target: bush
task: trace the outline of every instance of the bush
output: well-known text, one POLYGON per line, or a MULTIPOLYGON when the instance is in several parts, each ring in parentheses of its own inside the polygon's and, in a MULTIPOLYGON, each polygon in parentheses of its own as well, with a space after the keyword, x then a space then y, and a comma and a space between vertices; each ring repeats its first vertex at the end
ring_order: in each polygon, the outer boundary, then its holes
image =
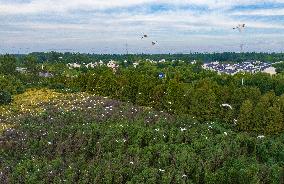
POLYGON ((0 92, 0 105, 9 104, 12 100, 11 94, 9 92, 2 90, 0 92))
POLYGON ((66 86, 62 83, 55 83, 50 85, 50 89, 64 89, 65 87, 66 86))

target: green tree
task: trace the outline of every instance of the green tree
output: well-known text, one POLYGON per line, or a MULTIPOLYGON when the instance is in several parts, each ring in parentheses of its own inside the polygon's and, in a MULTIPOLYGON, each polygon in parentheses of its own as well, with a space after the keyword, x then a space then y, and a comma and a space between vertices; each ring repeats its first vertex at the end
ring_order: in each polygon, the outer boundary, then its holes
POLYGON ((24 65, 30 73, 34 74, 35 75, 37 74, 39 70, 38 71, 37 65, 37 61, 35 57, 30 55, 29 55, 25 57, 24 60, 24 65))
POLYGON ((16 73, 16 58, 12 56, 8 55, 3 55, 5 56, 0 57, 0 73, 2 73, 8 75, 12 75, 16 73))
POLYGON ((261 93, 259 89, 255 87, 239 87, 241 88, 236 88, 233 93, 231 97, 232 100, 232 104, 236 109, 240 109, 242 102, 248 99, 254 104, 256 104, 260 98, 261 97, 261 93))
POLYGON ((242 104, 238 118, 238 122, 237 124, 239 129, 243 131, 248 131, 252 130, 254 121, 253 123, 252 119, 253 121, 253 103, 249 100, 245 100, 242 104))
MULTIPOLYGON (((104 74, 99 77, 95 87, 95 93, 102 96, 107 96, 116 98, 115 97, 117 96, 118 86, 117 81, 115 76, 111 70, 109 70, 104 73, 104 74)), ((85 83, 86 85, 86 82, 85 83)))
POLYGON ((153 88, 153 105, 155 108, 156 109, 161 110, 165 108, 164 100, 166 95, 166 91, 167 89, 165 84, 161 84, 156 86, 153 88))
POLYGON ((266 126, 267 126, 269 114, 268 111, 269 107, 270 107, 273 105, 276 98, 274 92, 271 92, 264 94, 260 99, 258 103, 256 104, 253 115, 254 123, 255 127, 253 128, 258 132, 264 132, 266 126))
POLYGON ((153 100, 153 89, 156 85, 157 83, 156 78, 151 76, 145 75, 141 75, 141 77, 139 81, 138 89, 138 93, 136 98, 137 100, 137 104, 140 105, 144 106, 148 106, 154 103, 153 100))
POLYGON ((179 83, 177 79, 173 79, 168 82, 167 87, 165 98, 165 106, 168 111, 176 113, 184 113, 185 111, 185 105, 184 101, 185 97, 184 94, 185 94, 183 85, 180 83, 179 83))
POLYGON ((121 84, 125 84, 121 86, 120 85, 120 90, 119 94, 120 94, 122 100, 127 101, 129 101, 135 104, 138 92, 139 87, 140 75, 137 74, 139 73, 134 73, 136 72, 131 70, 124 73, 125 77, 119 79, 123 79, 118 83, 121 84))
POLYGON ((190 111, 192 115, 196 116, 199 120, 203 121, 214 120, 216 117, 217 110, 218 108, 218 104, 215 102, 217 101, 216 96, 213 90, 211 89, 201 88, 199 88, 195 90, 191 99, 191 106, 189 111, 190 111))
POLYGON ((196 73, 198 73, 202 71, 202 68, 203 62, 199 60, 199 61, 196 62, 193 67, 193 71, 196 73))
POLYGON ((12 100, 11 94, 7 91, 1 90, 0 93, 0 105, 2 105, 10 103, 12 100))
POLYGON ((284 127, 283 119, 283 115, 280 110, 280 108, 274 105, 274 106, 268 108, 267 117, 267 126, 265 128, 265 132, 268 134, 273 134, 282 132, 284 127))

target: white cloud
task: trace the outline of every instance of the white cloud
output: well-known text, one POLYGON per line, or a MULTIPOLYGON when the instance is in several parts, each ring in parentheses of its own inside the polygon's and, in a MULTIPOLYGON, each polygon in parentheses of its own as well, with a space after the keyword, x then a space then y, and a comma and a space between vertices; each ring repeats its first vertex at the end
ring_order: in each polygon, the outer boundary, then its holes
POLYGON ((231 14, 233 15, 242 15, 259 16, 284 16, 284 8, 281 8, 277 9, 266 9, 250 10, 235 12, 231 14))
MULTIPOLYGON (((81 9, 88 10, 101 10, 111 8, 129 7, 134 6, 149 4, 158 4, 165 3, 169 4, 173 6, 190 5, 195 5, 206 6, 212 9, 215 8, 230 8, 237 5, 249 5, 259 3, 263 3, 263 0, 249 0, 251 1, 243 0, 33 0, 28 3, 18 3, 8 2, 0 4, 0 14, 28 14, 46 12, 68 12, 68 11, 81 9)), ((266 3, 270 2, 273 3, 283 3, 283 0, 267 0, 266 3)))
MULTIPOLYGON (((271 41, 274 39, 279 40, 284 40, 283 36, 284 24, 278 21, 271 22, 267 22, 257 19, 246 19, 236 18, 244 15, 261 16, 283 15, 284 9, 273 9, 240 10, 230 11, 235 6, 244 5, 262 4, 264 0, 253 0, 249 1, 245 0, 80 0, 33 0, 28 3, 21 3, 5 2, 0 4, 0 20, 2 20, 0 30, 0 40, 8 45, 27 42, 27 44, 54 44, 59 46, 64 45, 68 45, 86 47, 91 43, 99 42, 102 46, 104 42, 119 46, 127 40, 138 45, 135 49, 139 50, 139 45, 143 47, 147 47, 147 43, 142 43, 136 39, 144 32, 151 34, 152 38, 159 40, 161 46, 168 49, 174 49, 171 45, 181 49, 189 46, 185 43, 190 43, 190 47, 195 48, 207 48, 213 45, 223 47, 226 45, 239 45, 241 34, 231 28, 240 23, 246 23, 248 27, 248 31, 265 29, 272 30, 278 29, 283 31, 275 35, 268 37, 273 33, 259 31, 252 34, 247 32, 243 35, 250 35, 250 42, 253 43, 253 37, 259 39, 262 37, 271 41), (149 5, 166 4, 172 8, 166 11, 152 11, 149 14, 149 5), (201 11, 194 9, 185 9, 181 6, 194 5, 203 7, 209 11, 201 11), (135 11, 131 11, 132 6, 136 7, 135 11), (55 18, 57 14, 61 18, 55 18), (114 9, 116 12, 109 12, 114 9), (47 20, 43 18, 51 17, 47 20)), ((280 3, 284 0, 267 0, 266 3, 280 3)), ((248 38, 242 37, 243 40, 248 38)), ((158 48, 162 51, 162 47, 158 48)))

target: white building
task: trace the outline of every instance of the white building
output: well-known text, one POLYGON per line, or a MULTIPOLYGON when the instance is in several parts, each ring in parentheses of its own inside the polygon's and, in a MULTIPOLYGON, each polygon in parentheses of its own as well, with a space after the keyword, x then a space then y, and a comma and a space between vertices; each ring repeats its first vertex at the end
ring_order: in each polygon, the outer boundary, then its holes
POLYGON ((82 66, 80 64, 74 63, 69 63, 66 65, 70 68, 68 69, 76 68, 80 68, 82 66))
POLYGON ((20 67, 16 67, 16 71, 22 73, 26 73, 27 69, 27 68, 20 67))
POLYGON ((137 62, 133 63, 134 68, 136 68, 139 64, 140 63, 137 62))
POLYGON ((277 72, 276 73, 276 68, 272 67, 269 67, 267 68, 261 72, 267 73, 271 75, 275 75, 277 72))
POLYGON ((112 60, 107 63, 107 67, 111 68, 115 67, 116 64, 115 61, 112 60))
POLYGON ((115 72, 118 67, 118 66, 115 61, 112 60, 107 63, 107 67, 112 68, 114 72, 115 72))
POLYGON ((86 65, 84 65, 88 68, 95 68, 97 65, 97 63, 91 63, 93 62, 89 63, 86 65))
POLYGON ((99 65, 102 66, 104 65, 104 62, 100 60, 99 65))

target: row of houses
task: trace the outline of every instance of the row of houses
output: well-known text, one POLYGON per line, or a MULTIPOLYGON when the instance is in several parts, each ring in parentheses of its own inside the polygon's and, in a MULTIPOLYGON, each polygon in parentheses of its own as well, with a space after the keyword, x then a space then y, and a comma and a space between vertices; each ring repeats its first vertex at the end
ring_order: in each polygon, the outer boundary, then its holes
MULTIPOLYGON (((68 63, 67 66, 70 69, 79 68, 81 67, 94 68, 98 66, 106 66, 115 70, 119 67, 119 65, 116 61, 112 60, 108 61, 106 64, 102 61, 101 60, 98 62, 92 62, 87 64, 85 63, 81 64, 75 63, 68 63)), ((167 60, 163 59, 157 61, 149 59, 146 59, 146 62, 153 63, 151 64, 165 63, 166 61, 167 60)), ((136 68, 139 64, 139 62, 137 61, 132 63, 133 67, 136 68)), ((172 62, 178 61, 181 62, 185 62, 181 60, 172 60, 172 62)), ((196 61, 194 61, 190 63, 195 65, 196 61)), ((126 60, 124 60, 125 65, 127 63, 129 62, 126 60)))
MULTIPOLYGON (((116 61, 112 60, 111 60, 105 64, 104 62, 100 60, 99 62, 94 62, 94 63, 92 62, 87 64, 85 63, 81 64, 73 63, 68 63, 67 66, 70 70, 71 69, 83 67, 85 66, 87 68, 94 68, 100 66, 106 66, 114 70, 115 72, 119 66, 119 65, 116 61)), ((137 62, 133 63, 133 66, 136 68, 139 64, 140 63, 137 62)), ((126 59, 124 62, 125 63, 127 63, 126 59)))
MULTIPOLYGON (((98 66, 104 66, 105 64, 104 62, 100 60, 99 62, 94 62, 94 63, 92 62, 87 64, 85 63, 81 64, 73 63, 68 63, 67 66, 70 70, 71 69, 83 67, 90 68, 94 68, 98 66)), ((119 66, 115 61, 112 60, 110 61, 105 65, 110 68, 114 71, 116 71, 119 66)))
MULTIPOLYGON (((47 78, 55 76, 53 74, 47 71, 43 71, 45 70, 38 72, 38 76, 47 78)), ((28 72, 27 68, 23 67, 16 67, 16 71, 23 74, 28 73, 28 72)))
POLYGON ((256 73, 261 72, 268 73, 272 75, 276 74, 276 68, 273 67, 272 64, 264 62, 256 61, 248 61, 240 63, 233 64, 223 63, 217 61, 215 62, 205 63, 202 67, 205 69, 214 71, 219 73, 220 74, 224 73, 225 74, 234 75, 238 73, 245 73, 243 72, 250 73, 256 73))
POLYGON ((97 66, 103 66, 104 64, 104 62, 102 61, 98 61, 100 62, 94 62, 94 63, 92 62, 87 64, 85 63, 81 64, 75 63, 68 63, 67 66, 69 69, 79 68, 84 66, 88 68, 95 68, 97 66))
MULTIPOLYGON (((215 71, 219 73, 219 74, 226 73, 224 74, 234 75, 240 72, 255 73, 259 72, 263 72, 268 73, 272 75, 276 74, 276 68, 273 67, 272 64, 264 62, 256 61, 248 61, 240 63, 233 64, 223 63, 217 61, 215 62, 206 63, 201 66, 205 69, 215 71)), ((86 64, 86 63, 81 64, 75 63, 68 63, 67 66, 70 69, 78 68, 83 67, 90 68, 94 68, 98 66, 106 66, 110 68, 115 72, 116 72, 119 65, 116 61, 112 60, 111 60, 105 64, 104 62, 100 60, 99 62, 90 63, 86 64)), ((41 72, 40 71, 39 76, 46 77, 52 77, 52 74, 48 72, 41 72)), ((17 67, 16 70, 21 73, 26 73, 26 68, 17 67)), ((147 59, 146 61, 153 63, 161 63, 166 62, 165 60, 155 61, 147 59)), ((135 62, 131 64, 136 68, 139 64, 139 62, 135 62)), ((190 63, 192 64, 196 64, 195 60, 190 63)), ((124 63, 128 63, 127 59, 126 61, 125 59, 124 63)), ((44 71, 43 66, 42 67, 42 71, 44 71)))
MULTIPOLYGON (((149 62, 153 64, 163 63, 168 62, 164 59, 162 59, 157 61, 149 59, 146 59, 146 62, 149 62)), ((181 62, 185 62, 182 60, 171 60, 171 62, 177 62, 175 61, 181 62)), ((195 61, 196 60, 192 61, 195 62, 195 61)))

